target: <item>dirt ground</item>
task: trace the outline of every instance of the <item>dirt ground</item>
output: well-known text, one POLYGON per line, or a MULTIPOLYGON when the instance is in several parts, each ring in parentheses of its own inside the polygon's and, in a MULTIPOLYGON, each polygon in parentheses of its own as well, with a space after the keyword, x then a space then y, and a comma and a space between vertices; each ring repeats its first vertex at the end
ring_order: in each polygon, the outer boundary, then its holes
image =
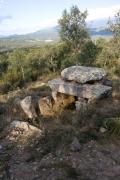
POLYGON ((47 95, 51 92, 45 85, 41 87, 32 88, 27 88, 23 90, 14 92, 0 97, 0 119, 1 123, 0 132, 0 179, 3 180, 120 180, 120 138, 111 134, 107 132, 104 133, 100 132, 100 123, 103 119, 111 117, 120 117, 120 86, 116 85, 115 81, 115 87, 113 91, 113 96, 105 100, 102 100, 84 114, 78 114, 73 110, 65 110, 60 114, 53 118, 46 119, 40 116, 39 117, 38 122, 30 122, 24 114, 19 108, 14 108, 16 107, 15 100, 17 97, 22 98, 27 95, 31 95, 37 97, 42 97, 47 95), (14 120, 29 121, 29 123, 41 129, 41 134, 34 133, 22 131, 18 129, 12 131, 9 124, 14 120), (71 150, 71 144, 75 136, 79 142, 79 150, 71 150))

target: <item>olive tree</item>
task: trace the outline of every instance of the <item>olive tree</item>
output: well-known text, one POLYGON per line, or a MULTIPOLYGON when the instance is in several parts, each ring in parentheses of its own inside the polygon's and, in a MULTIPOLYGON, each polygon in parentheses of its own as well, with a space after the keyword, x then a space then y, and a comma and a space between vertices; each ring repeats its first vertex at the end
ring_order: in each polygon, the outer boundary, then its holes
POLYGON ((119 9, 115 15, 113 20, 109 20, 108 25, 109 25, 109 29, 112 33, 113 32, 114 37, 119 38, 120 38, 120 11, 119 9))
POLYGON ((81 12, 77 6, 72 6, 69 13, 66 9, 65 11, 64 9, 63 14, 62 16, 60 20, 59 18, 60 31, 60 36, 61 40, 65 42, 69 45, 75 50, 80 50, 83 45, 84 45, 86 41, 89 37, 87 30, 86 24, 87 12, 88 11, 81 12))

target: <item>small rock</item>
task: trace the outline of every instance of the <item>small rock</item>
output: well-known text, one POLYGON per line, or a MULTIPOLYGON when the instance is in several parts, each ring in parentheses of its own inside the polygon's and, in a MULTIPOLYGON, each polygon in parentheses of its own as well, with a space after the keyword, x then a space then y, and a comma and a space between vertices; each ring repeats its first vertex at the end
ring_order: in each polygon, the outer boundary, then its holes
POLYGON ((100 127, 100 132, 102 133, 104 133, 108 130, 106 128, 102 127, 100 127))
POLYGON ((75 102, 76 110, 78 111, 82 110, 86 110, 87 106, 87 104, 85 100, 86 99, 80 98, 83 100, 79 100, 75 102))
POLYGON ((40 111, 42 115, 47 117, 48 116, 52 116, 53 114, 53 102, 52 97, 48 96, 47 97, 41 98, 40 97, 39 103, 38 101, 40 111))
POLYGON ((70 146, 70 149, 73 151, 79 151, 81 148, 81 146, 77 137, 74 137, 74 138, 70 146))
POLYGON ((27 96, 26 98, 20 101, 20 104, 23 110, 27 116, 31 119, 35 119, 37 116, 34 105, 33 101, 31 96, 27 96))
POLYGON ((31 125, 27 122, 24 122, 16 120, 12 122, 10 126, 12 130, 13 129, 18 129, 26 131, 32 131, 37 132, 41 132, 41 130, 31 125))
POLYGON ((20 101, 21 101, 19 97, 16 97, 14 101, 15 106, 16 105, 20 105, 20 101))

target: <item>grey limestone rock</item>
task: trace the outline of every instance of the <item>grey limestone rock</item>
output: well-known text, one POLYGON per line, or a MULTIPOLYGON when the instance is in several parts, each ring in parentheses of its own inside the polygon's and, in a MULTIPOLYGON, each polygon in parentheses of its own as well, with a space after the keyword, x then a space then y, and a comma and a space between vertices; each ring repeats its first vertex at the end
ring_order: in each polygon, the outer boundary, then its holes
POLYGON ((106 73, 104 69, 100 68, 92 67, 76 66, 71 66, 71 67, 64 69, 61 73, 61 77, 65 80, 72 81, 84 84, 84 83, 94 81, 98 81, 105 77, 106 77, 107 74, 106 73))
POLYGON ((110 93, 111 95, 112 87, 107 86, 100 84, 81 84, 83 85, 73 82, 67 82, 66 80, 66 82, 60 78, 57 79, 54 79, 48 82, 49 85, 52 90, 52 91, 59 92, 65 94, 76 96, 80 98, 93 99, 100 99, 100 98, 108 96, 110 93))
POLYGON ((37 116, 34 105, 34 103, 31 96, 27 96, 27 97, 20 101, 20 104, 23 110, 27 116, 31 119, 35 119, 37 116))
POLYGON ((16 120, 12 122, 10 126, 11 129, 16 129, 16 128, 21 130, 28 131, 41 132, 41 130, 37 128, 36 127, 31 125, 27 122, 19 121, 20 120, 16 120))

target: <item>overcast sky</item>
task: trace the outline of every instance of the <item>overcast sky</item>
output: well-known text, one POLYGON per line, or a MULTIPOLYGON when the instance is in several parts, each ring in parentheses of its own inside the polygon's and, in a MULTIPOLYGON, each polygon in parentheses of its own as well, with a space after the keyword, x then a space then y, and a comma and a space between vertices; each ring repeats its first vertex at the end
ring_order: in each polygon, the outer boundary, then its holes
POLYGON ((0 34, 15 34, 13 33, 21 34, 35 31, 48 26, 52 26, 57 24, 57 18, 58 20, 61 16, 64 9, 69 9, 73 5, 77 5, 81 11, 88 10, 88 20, 92 20, 96 19, 107 18, 112 17, 115 12, 119 9, 120 9, 120 0, 0 0, 0 34))

